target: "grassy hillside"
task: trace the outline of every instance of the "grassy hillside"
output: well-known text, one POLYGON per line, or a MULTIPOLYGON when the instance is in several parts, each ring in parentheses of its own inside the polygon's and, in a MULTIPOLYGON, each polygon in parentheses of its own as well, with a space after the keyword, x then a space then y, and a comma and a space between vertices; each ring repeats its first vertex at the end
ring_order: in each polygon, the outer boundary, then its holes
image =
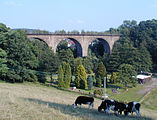
POLYGON ((146 96, 146 98, 143 103, 142 103, 145 108, 149 108, 149 109, 157 111, 157 88, 155 88, 148 96, 147 98, 146 96))
MULTIPOLYGON (((84 105, 80 108, 75 109, 71 106, 79 94, 70 92, 62 91, 55 88, 49 87, 45 87, 40 85, 26 84, 18 84, 0 83, 0 120, 105 120, 103 119, 110 120, 119 120, 123 119, 130 120, 136 119, 136 117, 128 117, 111 115, 107 115, 103 113, 98 113, 97 109, 101 102, 101 100, 97 99, 95 99, 95 104, 94 109, 88 109, 88 106, 84 105)), ((145 110, 141 110, 145 112, 142 115, 139 120, 152 120, 152 118, 148 117, 144 117, 148 114, 145 110)))

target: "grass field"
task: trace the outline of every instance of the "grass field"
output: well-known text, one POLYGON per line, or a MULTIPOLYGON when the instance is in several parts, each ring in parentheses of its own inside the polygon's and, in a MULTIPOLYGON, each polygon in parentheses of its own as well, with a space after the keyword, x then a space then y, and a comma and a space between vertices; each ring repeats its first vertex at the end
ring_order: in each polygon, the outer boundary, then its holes
POLYGON ((142 103, 145 108, 149 108, 149 109, 157 111, 157 88, 156 88, 147 96, 149 97, 146 97, 143 103, 142 103))
MULTIPOLYGON (((110 120, 120 120, 124 119, 129 120, 137 119, 135 116, 131 116, 127 117, 123 116, 107 115, 104 113, 98 113, 97 109, 101 102, 101 100, 97 99, 95 99, 94 109, 88 109, 88 106, 84 105, 80 108, 74 109, 72 105, 79 93, 68 92, 66 91, 62 91, 52 87, 48 87, 37 84, 36 85, 27 83, 23 84, 18 84, 0 83, 0 120, 105 120, 103 119, 110 120)), ((156 118, 155 114, 157 113, 152 113, 151 117, 147 117, 149 113, 147 109, 142 109, 142 116, 138 119, 141 120, 151 120, 156 118)))

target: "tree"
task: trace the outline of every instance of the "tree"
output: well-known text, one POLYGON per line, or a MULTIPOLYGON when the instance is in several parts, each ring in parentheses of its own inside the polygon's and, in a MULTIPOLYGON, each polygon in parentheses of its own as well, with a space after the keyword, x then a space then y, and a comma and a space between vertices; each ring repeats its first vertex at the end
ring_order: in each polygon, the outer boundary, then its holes
POLYGON ((54 34, 66 34, 66 31, 64 30, 59 30, 54 32, 56 33, 54 34))
POLYGON ((97 75, 96 82, 96 86, 100 88, 101 88, 102 84, 102 79, 100 75, 98 77, 97 75))
POLYGON ((138 66, 138 72, 141 71, 145 71, 149 72, 152 68, 152 61, 151 56, 148 50, 146 50, 148 49, 143 46, 140 46, 138 50, 139 54, 139 59, 138 60, 140 61, 137 61, 139 65, 140 64, 139 68, 138 66))
POLYGON ((34 39, 33 41, 32 39, 32 43, 35 49, 34 51, 36 51, 33 53, 36 53, 36 56, 39 62, 39 65, 36 69, 36 70, 41 71, 53 73, 57 73, 55 72, 57 71, 60 64, 60 60, 58 56, 54 54, 51 48, 49 47, 48 46, 45 42, 37 40, 38 39, 34 39))
MULTIPOLYGON (((34 54, 33 47, 34 47, 23 32, 19 30, 11 30, 4 25, 1 24, 0 27, 0 40, 1 38, 0 44, 0 48, 2 48, 7 54, 7 63, 6 63, 9 69, 8 70, 6 77, 7 80, 11 82, 23 82, 24 80, 24 74, 27 73, 22 71, 25 69, 29 70, 30 69, 34 69, 38 67, 38 60, 35 53, 34 54)), ((30 75, 32 74, 27 74, 30 75)))
POLYGON ((69 63, 63 62, 62 61, 62 65, 59 66, 58 73, 58 86, 64 88, 69 88, 70 87, 71 77, 71 68, 69 63))
POLYGON ((120 56, 120 52, 119 48, 121 48, 121 44, 117 43, 116 42, 113 48, 113 50, 109 58, 107 65, 107 71, 112 72, 113 72, 117 71, 118 68, 121 63, 120 56))
POLYGON ((64 85, 62 86, 65 88, 69 88, 70 87, 71 77, 71 69, 70 64, 63 61, 62 63, 63 75, 64 73, 63 82, 64 85))
POLYGON ((134 68, 132 68, 134 67, 128 64, 124 64, 120 65, 120 66, 118 70, 118 78, 117 78, 121 85, 122 84, 126 89, 130 83, 132 87, 135 86, 136 86, 137 80, 136 78, 137 74, 134 68))
POLYGON ((117 73, 118 72, 113 72, 111 76, 111 83, 116 83, 117 81, 117 76, 118 78, 117 73))
POLYGON ((7 64, 6 56, 7 58, 7 53, 3 50, 0 48, 0 78, 4 80, 8 71, 8 68, 6 62, 7 64))
MULTIPOLYGON (((151 56, 153 65, 153 68, 154 72, 157 68, 156 65, 157 67, 157 51, 157 20, 153 19, 152 20, 142 21, 137 25, 136 21, 124 21, 124 22, 118 29, 122 35, 122 36, 119 41, 122 44, 126 43, 131 44, 136 48, 140 50, 140 46, 146 47, 149 52, 151 56)), ((146 68, 141 68, 149 71, 150 70, 151 70, 150 63, 150 61, 146 68), (148 70, 148 66, 149 66, 149 69, 149 70, 148 70)), ((139 57, 141 60, 137 62, 138 67, 142 66, 143 63, 141 63, 139 64, 140 61, 142 61, 142 59, 139 54, 139 57)), ((150 59, 149 57, 148 59, 150 59)), ((137 71, 137 68, 136 69, 137 71)))
POLYGON ((88 75, 87 82, 89 91, 90 90, 91 90, 93 86, 93 79, 92 75, 88 75))
POLYGON ((56 51, 59 52, 64 49, 65 50, 69 49, 68 48, 68 41, 67 40, 63 40, 58 44, 57 49, 56 51))
POLYGON ((1 23, 0 24, 0 33, 4 33, 8 31, 10 29, 8 28, 7 28, 5 24, 1 23))
POLYGON ((61 64, 58 69, 58 87, 64 87, 64 74, 61 64))
POLYGON ((137 72, 142 71, 140 70, 146 71, 150 71, 152 67, 151 57, 147 49, 141 46, 142 47, 137 48, 133 47, 133 45, 126 43, 122 44, 120 44, 114 48, 112 53, 109 59, 107 66, 107 70, 110 72, 117 72, 117 70, 120 65, 126 63, 124 64, 129 64, 133 66, 137 72))
POLYGON ((92 59, 89 57, 85 57, 82 59, 82 63, 85 68, 87 73, 90 74, 94 73, 93 72, 92 70, 93 66, 92 59))
MULTIPOLYGON (((101 80, 101 84, 102 84, 102 80, 103 82, 105 75, 106 77, 106 69, 103 63, 104 62, 100 62, 98 66, 96 74, 97 80, 97 81, 96 85, 99 85, 100 83, 98 84, 99 80, 100 78, 101 80)), ((96 87, 100 87, 102 86, 98 86, 96 87)))
POLYGON ((89 51, 92 52, 88 54, 92 55, 91 54, 93 53, 96 57, 99 57, 104 55, 104 47, 102 41, 96 39, 96 41, 95 39, 89 47, 89 51))
POLYGON ((84 67, 82 66, 84 65, 79 65, 76 70, 75 78, 76 76, 75 81, 76 87, 83 89, 88 89, 87 80, 87 75, 84 67))
POLYGON ((79 57, 75 59, 74 58, 73 70, 72 71, 75 76, 77 69, 77 67, 80 65, 82 65, 82 59, 83 58, 79 57))
POLYGON ((65 82, 65 88, 69 88, 70 87, 71 79, 71 68, 69 63, 66 64, 66 69, 64 74, 65 74, 64 80, 65 82))
POLYGON ((73 53, 70 49, 70 48, 66 50, 63 49, 59 51, 61 52, 58 52, 59 59, 62 61, 64 61, 68 63, 71 63, 74 59, 73 53))

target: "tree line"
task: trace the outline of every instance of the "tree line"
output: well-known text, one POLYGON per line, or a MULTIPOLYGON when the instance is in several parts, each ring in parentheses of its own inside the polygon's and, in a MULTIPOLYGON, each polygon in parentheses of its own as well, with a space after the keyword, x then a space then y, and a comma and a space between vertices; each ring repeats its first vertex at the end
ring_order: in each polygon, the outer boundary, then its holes
MULTIPOLYGON (((119 83, 126 87, 129 85, 136 86, 137 81, 134 76, 139 72, 143 71, 150 72, 148 71, 157 72, 157 57, 156 53, 157 49, 157 20, 152 20, 142 21, 138 24, 133 20, 131 21, 127 20, 122 23, 117 29, 111 28, 103 33, 121 34, 120 41, 116 42, 110 55, 106 54, 107 53, 102 54, 103 51, 101 49, 97 51, 93 49, 95 47, 103 49, 99 43, 99 41, 94 44, 89 49, 89 56, 80 58, 76 56, 76 49, 72 49, 67 46, 67 43, 61 44, 57 48, 58 50, 56 54, 53 53, 51 49, 43 41, 35 40, 28 40, 25 33, 21 30, 13 30, 9 28, 5 25, 1 23, 0 26, 0 79, 5 81, 12 82, 22 82, 26 81, 33 82, 40 82, 45 83, 47 75, 58 74, 58 86, 66 88, 69 88, 72 82, 79 88, 86 89, 89 87, 90 81, 94 81, 92 83, 94 86, 101 87, 103 82, 104 76, 106 76, 106 72, 111 74, 110 80, 109 78, 107 82, 114 83, 119 83), (74 74, 75 78, 73 82, 71 79, 74 74)), ((83 31, 80 33, 94 33, 92 32, 87 32, 83 31)), ((95 34, 100 34, 100 32, 95 32, 95 34)), ((61 31, 57 31, 56 33, 61 33, 61 31)), ((74 33, 77 31, 73 31, 74 33)))

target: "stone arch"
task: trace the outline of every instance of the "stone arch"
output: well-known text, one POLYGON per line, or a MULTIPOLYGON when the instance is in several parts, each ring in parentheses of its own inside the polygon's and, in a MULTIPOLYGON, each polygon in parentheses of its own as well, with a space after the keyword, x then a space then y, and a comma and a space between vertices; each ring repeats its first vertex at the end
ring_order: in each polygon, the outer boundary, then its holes
POLYGON ((27 39, 31 40, 36 39, 43 42, 48 46, 50 47, 48 43, 44 40, 40 38, 36 37, 31 37, 27 39))
POLYGON ((94 38, 96 39, 92 39, 92 42, 91 40, 88 46, 88 50, 89 49, 89 45, 94 41, 96 40, 100 41, 103 46, 104 50, 104 53, 110 54, 111 53, 111 49, 109 44, 105 39, 101 38, 94 38))
POLYGON ((77 51, 77 57, 82 57, 82 47, 79 41, 73 38, 70 37, 64 38, 61 40, 60 38, 59 42, 57 42, 55 50, 56 53, 57 47, 62 40, 68 40, 69 39, 75 43, 77 51))

